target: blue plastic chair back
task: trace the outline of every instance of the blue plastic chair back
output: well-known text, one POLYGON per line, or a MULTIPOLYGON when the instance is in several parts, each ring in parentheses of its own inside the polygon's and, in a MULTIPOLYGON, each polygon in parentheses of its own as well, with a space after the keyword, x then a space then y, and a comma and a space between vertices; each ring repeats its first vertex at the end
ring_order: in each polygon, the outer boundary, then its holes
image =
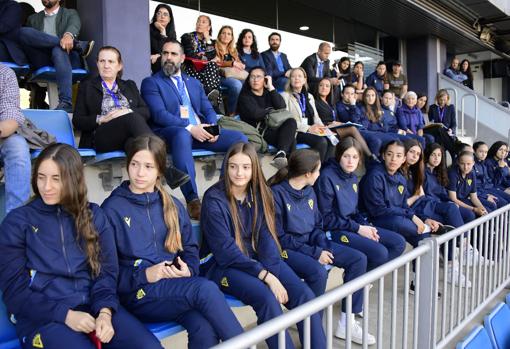
POLYGON ((71 122, 66 112, 61 110, 45 110, 25 109, 21 112, 28 118, 40 129, 45 130, 56 137, 58 142, 68 144, 76 148, 71 122))
POLYGON ((505 349, 510 348, 510 330, 509 326, 510 322, 510 309, 507 305, 503 303, 499 303, 496 307, 490 314, 485 317, 484 322, 485 327, 488 333, 492 343, 494 349, 505 349))
POLYGON ((485 349, 489 349, 493 348, 492 344, 487 331, 483 326, 479 325, 473 330, 472 330, 470 334, 457 344, 456 349, 479 349, 483 348, 485 349))
POLYGON ((0 302, 0 349, 9 349, 20 348, 20 344, 16 334, 15 328, 9 319, 9 316, 7 312, 6 307, 2 299, 0 302))

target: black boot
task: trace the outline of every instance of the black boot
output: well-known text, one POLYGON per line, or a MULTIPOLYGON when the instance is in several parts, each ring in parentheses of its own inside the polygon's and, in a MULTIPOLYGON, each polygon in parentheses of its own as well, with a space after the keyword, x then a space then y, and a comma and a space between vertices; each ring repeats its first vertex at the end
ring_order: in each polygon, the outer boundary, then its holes
POLYGON ((171 189, 175 189, 183 185, 189 181, 190 179, 189 175, 181 171, 174 167, 174 166, 171 165, 166 169, 165 174, 165 178, 167 182, 171 189))

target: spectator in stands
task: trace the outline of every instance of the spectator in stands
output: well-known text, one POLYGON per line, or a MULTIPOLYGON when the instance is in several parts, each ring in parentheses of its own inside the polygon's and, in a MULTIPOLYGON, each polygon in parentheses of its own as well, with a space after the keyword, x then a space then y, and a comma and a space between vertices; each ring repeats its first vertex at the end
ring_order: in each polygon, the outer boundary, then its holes
POLYGON ((461 62, 460 67, 460 72, 465 75, 466 75, 467 79, 462 82, 463 84, 471 89, 473 89, 473 75, 471 69, 471 65, 469 61, 470 60, 465 59, 461 62))
MULTIPOLYGON (((232 146, 225 157, 224 167, 225 173, 218 182, 208 189, 204 196, 201 223, 203 238, 202 252, 206 255, 212 252, 212 256, 207 263, 201 265, 201 272, 218 285, 222 291, 229 293, 248 305, 252 306, 257 316, 257 323, 261 324, 282 314, 281 304, 290 310, 313 299, 314 295, 312 291, 292 270, 281 258, 282 250, 279 242, 274 200, 270 190, 266 183, 254 146, 248 143, 239 143, 232 146)), ((326 340, 320 315, 316 313, 310 317, 310 347, 315 348, 326 348, 326 340)), ((278 348, 278 336, 274 335, 265 341, 270 349, 278 348)), ((285 348, 294 348, 290 335, 285 333, 285 348)), ((304 335, 303 321, 297 324, 302 344, 304 335)))
POLYGON ((383 164, 378 164, 371 167, 362 179, 360 185, 360 198, 368 214, 368 218, 374 225, 394 231, 402 235, 413 247, 417 247, 420 241, 430 236, 429 232, 425 232, 426 225, 407 204, 408 195, 406 189, 407 182, 405 178, 399 170, 406 160, 404 144, 399 140, 394 140, 385 144, 381 151, 383 160, 383 164))
POLYGON ((469 79, 468 78, 465 74, 460 71, 460 66, 459 59, 455 57, 453 58, 452 58, 450 66, 446 68, 443 72, 443 74, 456 81, 463 84, 465 80, 469 79))
POLYGON ((266 73, 262 67, 255 67, 250 71, 249 76, 244 85, 239 97, 238 108, 241 120, 258 129, 262 134, 267 143, 274 146, 277 150, 272 164, 278 168, 287 166, 287 158, 295 147, 295 136, 297 128, 297 123, 295 119, 290 118, 285 121, 276 129, 267 127, 266 122, 266 117, 271 110, 280 110, 286 108, 285 101, 277 91, 273 84, 272 77, 266 73))
POLYGON ((423 129, 425 125, 423 117, 420 111, 416 105, 417 103, 417 95, 414 91, 410 91, 405 94, 403 101, 402 107, 398 108, 396 113, 398 122, 399 128, 405 131, 407 135, 412 135, 420 137, 419 139, 423 147, 425 146, 425 141, 424 136, 431 144, 434 140, 433 136, 428 135, 424 135, 423 129))
MULTIPOLYGON (((293 269, 296 274, 304 279, 316 296, 322 295, 325 291, 328 274, 324 266, 333 265, 345 270, 344 283, 366 273, 367 259, 363 254, 355 249, 329 240, 323 228, 321 214, 317 205, 318 199, 314 193, 313 186, 319 176, 321 164, 319 154, 315 151, 308 149, 301 149, 293 153, 290 157, 288 167, 279 170, 277 174, 270 179, 275 203, 276 219, 281 225, 279 232, 279 240, 285 252, 284 257, 285 262, 293 269)), ((362 344, 363 330, 359 323, 354 319, 354 313, 361 312, 363 305, 363 297, 362 290, 358 290, 353 296, 352 314, 350 318, 352 338, 354 342, 362 344)), ((347 319, 344 299, 342 303, 342 310, 335 336, 345 339, 347 319)), ((375 338, 368 333, 367 342, 370 346, 375 343, 375 338)))
POLYGON ((227 304, 224 295, 215 284, 199 275, 199 267, 198 242, 192 230, 190 219, 183 205, 165 190, 161 179, 166 166, 166 143, 156 136, 140 136, 134 140, 127 154, 126 164, 129 180, 124 182, 110 194, 102 206, 113 227, 119 258, 119 274, 118 291, 122 304, 139 319, 145 322, 160 322, 175 321, 183 326, 188 332, 190 348, 209 348, 244 331, 227 304), (151 218, 148 225, 147 218, 148 214, 151 218))
POLYGON ((195 168, 191 149, 199 148, 217 152, 224 152, 233 144, 239 142, 248 142, 247 138, 241 132, 224 129, 217 135, 207 132, 212 130, 206 127, 216 124, 217 118, 216 114, 205 94, 204 89, 199 81, 180 71, 185 58, 182 45, 177 41, 170 40, 163 45, 162 58, 162 70, 154 75, 143 80, 141 88, 141 93, 151 112, 150 124, 155 133, 166 141, 175 166, 189 175, 192 180, 188 183, 184 184, 181 188, 187 203, 188 211, 192 219, 198 219, 200 215, 200 202, 195 177, 195 168))
POLYGON ((0 23, 2 23, 0 30, 0 62, 13 62, 19 65, 25 65, 29 63, 18 41, 19 29, 24 24, 22 21, 22 9, 19 3, 13 0, 0 0, 0 23))
POLYGON ((166 4, 159 4, 155 9, 150 25, 150 34, 151 56, 150 55, 152 73, 155 73, 161 69, 161 53, 163 45, 167 39, 176 39, 176 34, 173 13, 170 6, 166 4))
POLYGON ((32 178, 33 200, 8 214, 0 228, 0 285, 3 299, 9 311, 16 319, 16 332, 23 346, 29 348, 95 348, 90 339, 105 344, 109 348, 162 348, 160 343, 138 320, 119 305, 117 294, 118 262, 113 232, 107 218, 97 205, 88 202, 82 160, 77 151, 69 145, 56 143, 43 150, 36 160, 32 178))
POLYGON ((265 70, 265 65, 261 53, 259 53, 257 43, 256 37, 251 29, 243 29, 238 38, 236 45, 237 51, 239 56, 241 60, 245 65, 245 70, 249 71, 255 67, 263 67, 265 70))
POLYGON ((455 159, 460 143, 455 136, 457 127, 456 114, 456 110, 454 105, 450 103, 450 97, 446 89, 440 89, 435 96, 435 103, 429 107, 428 116, 430 122, 438 125, 431 125, 425 128, 425 133, 432 135, 437 143, 442 144, 450 154, 453 160, 455 159))
POLYGON ((359 131, 365 140, 371 152, 374 159, 378 159, 376 155, 380 153, 380 149, 383 141, 373 132, 367 130, 368 123, 366 118, 363 114, 361 107, 357 103, 357 98, 354 86, 350 85, 346 85, 343 89, 342 94, 342 99, 336 103, 336 112, 338 120, 345 123, 349 122, 357 124, 359 131))
POLYGON ((501 189, 510 194, 510 169, 507 161, 506 160, 508 156, 508 144, 502 141, 497 141, 492 144, 488 152, 486 163, 487 162, 488 175, 491 179, 496 187, 501 189))
POLYGON ((394 92, 388 89, 384 90, 381 96, 381 106, 382 108, 391 112, 396 118, 395 114, 398 107, 397 108, 397 103, 396 98, 394 92))
POLYGON ((22 136, 15 133, 18 128, 23 125, 25 119, 20 109, 19 102, 19 89, 16 77, 13 71, 4 65, 0 64, 0 104, 0 158, 3 163, 3 169, 5 177, 5 209, 6 213, 23 204, 29 199, 30 193, 30 187, 29 189, 31 165, 29 149, 26 141, 22 136))
POLYGON ((287 83, 290 72, 291 67, 285 53, 279 51, 280 46, 281 42, 281 36, 278 32, 274 32, 269 35, 268 40, 270 48, 267 50, 261 53, 263 59, 267 74, 271 76, 278 91, 283 91, 287 83))
POLYGON ((41 0, 45 9, 33 15, 28 18, 28 27, 21 28, 19 37, 25 51, 33 69, 37 69, 43 66, 54 66, 56 73, 56 81, 59 93, 59 103, 55 109, 72 112, 72 67, 81 66, 79 54, 85 59, 90 53, 95 41, 77 41, 81 26, 81 22, 77 11, 73 9, 68 9, 60 6, 60 0, 41 0))
POLYGON ((489 148, 487 144, 481 141, 473 143, 473 148, 475 152, 475 159, 474 170, 477 182, 477 192, 479 197, 487 200, 497 205, 498 208, 502 207, 510 203, 510 194, 505 193, 502 189, 495 186, 489 174, 488 168, 486 160, 489 148))
MULTIPOLYGON (((319 82, 318 90, 315 96, 315 106, 318 114, 324 125, 330 127, 341 126, 343 123, 337 120, 335 107, 336 103, 332 91, 332 84, 329 78, 322 78, 319 82)), ((340 138, 351 137, 355 138, 361 147, 365 155, 369 158, 374 158, 370 150, 363 137, 356 127, 346 125, 346 127, 338 128, 335 130, 340 138)))
MULTIPOLYGON (((421 145, 416 139, 409 139, 405 141, 406 155, 406 160, 401 169, 402 173, 407 181, 406 189, 408 197, 407 204, 424 223, 428 225, 433 233, 442 234, 448 231, 463 225, 464 221, 457 205, 452 202, 443 202, 431 196, 425 194, 423 187, 425 172, 421 145)), ((458 260, 452 260, 453 255, 452 250, 453 244, 450 244, 450 248, 448 254, 448 262, 447 281, 456 285, 461 285, 467 287, 471 287, 471 283, 460 270, 458 260)), ((468 249, 463 251, 467 253, 468 249)))
MULTIPOLYGON (((301 65, 305 72, 307 77, 307 83, 312 93, 316 93, 317 91, 319 81, 324 77, 331 77, 330 64, 329 57, 331 53, 332 49, 330 44, 326 42, 321 42, 317 52, 305 58, 301 65)), ((333 84, 337 85, 337 78, 332 78, 336 81, 333 84)))
POLYGON ((315 102, 313 96, 308 92, 307 75, 303 68, 299 67, 291 70, 288 83, 285 91, 281 93, 286 105, 286 109, 290 112, 296 121, 297 127, 296 142, 299 144, 306 144, 320 153, 321 161, 326 160, 333 155, 334 147, 332 143, 337 141, 333 135, 334 141, 325 137, 327 134, 327 128, 322 122, 315 108, 315 102))
POLYGON ((216 55, 215 43, 212 37, 212 26, 210 17, 204 15, 200 15, 197 20, 196 25, 196 29, 194 32, 183 34, 181 40, 185 56, 187 59, 183 67, 184 72, 188 75, 198 80, 202 83, 204 90, 214 107, 218 107, 220 95, 218 90, 220 83, 220 77, 219 68, 215 61, 217 60, 216 55))
POLYGON ((365 81, 366 86, 375 88, 379 96, 382 96, 383 91, 389 88, 388 82, 386 84, 387 79, 386 74, 387 73, 386 69, 386 65, 384 61, 379 61, 376 67, 376 70, 367 77, 365 81))
POLYGON ((394 61, 392 65, 392 72, 387 75, 387 79, 386 83, 391 91, 394 92, 395 96, 400 99, 404 97, 408 90, 408 81, 406 75, 402 73, 402 69, 400 61, 394 61))
MULTIPOLYGON (((446 189, 448 185, 448 176, 444 149, 439 143, 434 143, 427 145, 425 152, 425 176, 423 184, 424 193, 429 196, 442 202, 442 203, 451 202, 450 198, 446 189)), ((472 210, 462 206, 458 206, 460 212, 464 222, 467 223, 474 220, 476 217, 472 210)))
POLYGON ((361 99, 363 93, 366 86, 364 83, 364 66, 363 62, 359 61, 354 64, 352 72, 349 78, 348 79, 347 83, 353 85, 355 88, 359 99, 361 99))
POLYGON ((428 96, 423 93, 419 92, 417 94, 417 107, 421 112, 424 119, 425 125, 427 125, 430 121, 429 122, 428 112, 429 108, 428 103, 428 96))
POLYGON ((448 184, 447 188, 450 199, 452 201, 460 207, 463 207, 472 211, 478 216, 483 216, 497 207, 487 201, 482 202, 478 197, 477 192, 476 176, 473 170, 474 162, 474 153, 467 151, 462 151, 456 159, 456 164, 451 167, 448 172, 448 184), (488 206, 485 204, 491 204, 488 206))
POLYGON ((216 50, 216 62, 220 68, 221 80, 220 86, 227 90, 227 111, 228 115, 234 115, 236 111, 238 97, 242 87, 246 73, 244 64, 240 59, 234 44, 233 28, 230 26, 222 26, 218 34, 218 37, 215 44, 216 50))
POLYGON ((335 76, 338 80, 338 94, 340 94, 343 89, 345 85, 349 84, 347 80, 350 78, 351 74, 351 62, 349 57, 345 56, 346 57, 343 57, 333 65, 333 76, 335 76))
POLYGON ((320 176, 315 185, 315 191, 318 200, 319 210, 323 218, 323 229, 331 233, 332 241, 350 249, 354 249, 364 254, 367 260, 367 272, 401 255, 405 249, 405 239, 400 235, 392 231, 371 225, 365 216, 360 213, 359 196, 358 190, 359 186, 358 178, 355 173, 362 162, 362 155, 360 146, 354 138, 347 137, 337 145, 335 157, 325 163, 320 176))

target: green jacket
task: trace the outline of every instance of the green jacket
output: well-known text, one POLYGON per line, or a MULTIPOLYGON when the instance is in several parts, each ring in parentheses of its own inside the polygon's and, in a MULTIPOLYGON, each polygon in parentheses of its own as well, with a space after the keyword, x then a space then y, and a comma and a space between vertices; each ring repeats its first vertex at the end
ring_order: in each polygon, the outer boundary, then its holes
MULTIPOLYGON (((59 38, 61 39, 66 32, 73 34, 74 38, 77 39, 81 28, 81 22, 77 11, 73 9, 68 9, 61 6, 57 14, 56 23, 56 31, 59 38)), ((30 16, 27 21, 28 26, 36 29, 40 31, 44 31, 44 20, 45 14, 43 10, 37 13, 30 16)))

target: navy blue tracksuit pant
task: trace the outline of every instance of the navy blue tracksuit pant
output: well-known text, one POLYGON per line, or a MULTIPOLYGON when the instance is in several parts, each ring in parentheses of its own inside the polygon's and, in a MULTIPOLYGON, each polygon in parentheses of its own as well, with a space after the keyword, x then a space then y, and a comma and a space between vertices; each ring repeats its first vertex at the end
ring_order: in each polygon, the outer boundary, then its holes
MULTIPOLYGON (((305 280, 316 296, 322 295, 325 290, 327 279, 327 273, 323 265, 313 258, 300 253, 286 250, 288 256, 285 260, 297 274, 305 280)), ((353 248, 332 242, 331 243, 330 250, 334 257, 333 265, 344 269, 344 276, 343 281, 346 283, 364 274, 367 268, 367 257, 361 252, 353 248)), ((358 313, 362 311, 363 303, 363 291, 362 289, 352 294, 352 313, 358 313)), ((346 308, 345 299, 342 302, 342 311, 346 313, 346 308)))
MULTIPOLYGON (((107 349, 161 349, 163 348, 158 339, 137 319, 123 308, 119 306, 118 310, 112 315, 112 323, 115 333, 110 343, 102 344, 102 348, 107 349)), ((74 349, 95 349, 94 345, 87 334, 75 331, 63 323, 52 322, 36 330, 29 336, 22 339, 22 347, 25 349, 35 349, 39 348, 50 349, 73 348, 74 349)))
MULTIPOLYGON (((257 278, 242 271, 234 268, 221 269, 217 265, 213 265, 208 272, 208 277, 219 285, 224 292, 232 295, 253 308, 257 316, 257 323, 261 324, 282 314, 282 310, 280 305, 275 296, 266 284, 257 278)), ((284 306, 290 310, 313 299, 314 295, 310 289, 292 270, 286 263, 280 260, 280 271, 278 278, 287 291, 289 301, 284 306)), ((310 322, 311 338, 311 347, 319 349, 326 347, 326 340, 320 315, 318 313, 311 316, 310 322)), ((270 349, 274 349, 278 348, 278 337, 276 334, 265 341, 270 349)), ((288 333, 286 335, 286 348, 290 349, 295 348, 288 333)), ((297 325, 301 342, 303 342, 303 322, 299 322, 297 325)))
POLYGON ((354 232, 340 231, 331 232, 332 241, 344 245, 362 252, 367 257, 367 272, 401 255, 405 249, 405 240, 401 235, 389 230, 377 227, 378 234, 381 238, 378 242, 364 237, 354 232))
POLYGON ((176 321, 188 331, 189 348, 208 348, 218 344, 220 339, 225 340, 244 332, 225 300, 224 295, 213 282, 201 277, 187 278, 164 279, 155 283, 146 285, 143 289, 145 294, 142 299, 137 299, 137 291, 126 297, 121 297, 127 309, 144 322, 176 321))
POLYGON ((426 215, 430 218, 439 222, 446 225, 450 225, 454 227, 460 227, 465 223, 461 212, 457 206, 452 202, 437 202, 434 206, 434 211, 426 215))
POLYGON ((422 234, 418 234, 416 224, 413 223, 411 219, 401 216, 393 216, 391 217, 383 217, 372 219, 372 221, 376 226, 385 228, 400 234, 404 237, 406 241, 412 245, 413 247, 417 247, 420 241, 431 236, 429 233, 422 234))

